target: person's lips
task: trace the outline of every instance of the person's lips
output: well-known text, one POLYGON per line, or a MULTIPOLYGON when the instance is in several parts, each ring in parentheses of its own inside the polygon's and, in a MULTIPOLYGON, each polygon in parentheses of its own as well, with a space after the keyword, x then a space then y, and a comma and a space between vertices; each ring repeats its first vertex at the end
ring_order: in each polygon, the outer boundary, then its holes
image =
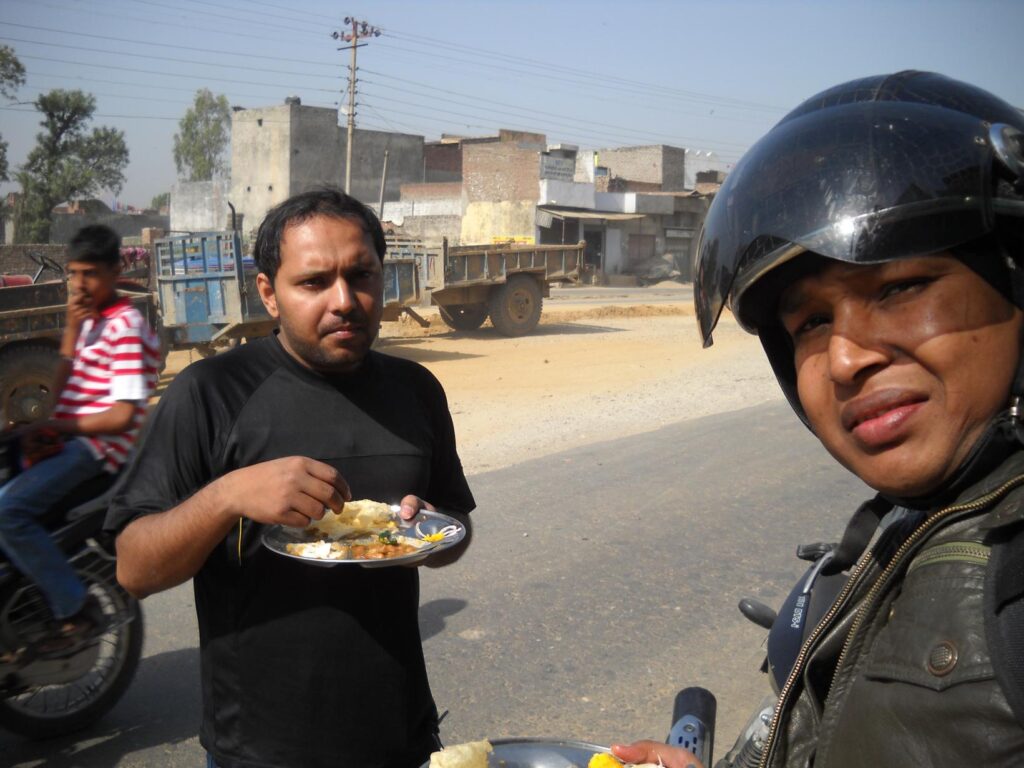
POLYGON ((322 336, 327 337, 332 336, 343 339, 351 338, 359 334, 364 332, 364 325, 355 323, 344 323, 330 326, 322 331, 322 336))
POLYGON ((903 426, 910 417, 923 406, 928 397, 920 393, 902 389, 884 389, 859 398, 849 403, 842 409, 841 416, 843 427, 864 443, 870 445, 881 445, 898 439, 903 433, 903 426))

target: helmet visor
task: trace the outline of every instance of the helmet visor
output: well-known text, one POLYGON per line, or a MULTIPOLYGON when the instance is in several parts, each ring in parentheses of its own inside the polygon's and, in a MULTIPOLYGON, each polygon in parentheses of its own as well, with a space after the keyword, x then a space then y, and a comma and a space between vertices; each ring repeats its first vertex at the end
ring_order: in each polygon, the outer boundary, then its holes
POLYGON ((992 158, 987 126, 975 117, 933 106, 890 102, 858 102, 809 113, 780 124, 752 148, 726 179, 707 215, 698 250, 695 301, 701 335, 706 346, 728 298, 739 322, 750 331, 756 328, 759 313, 775 311, 761 302, 744 302, 746 290, 770 269, 804 250, 849 263, 871 263, 941 251, 983 235, 992 230, 993 220, 989 199, 992 158))

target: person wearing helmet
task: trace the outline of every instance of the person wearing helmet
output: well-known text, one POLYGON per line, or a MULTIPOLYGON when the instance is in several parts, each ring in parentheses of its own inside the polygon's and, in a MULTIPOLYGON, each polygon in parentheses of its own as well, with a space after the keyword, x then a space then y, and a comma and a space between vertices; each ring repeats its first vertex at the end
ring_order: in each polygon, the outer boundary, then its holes
MULTIPOLYGON (((1024 762, 1024 365, 1024 113, 979 88, 932 73, 904 72, 848 82, 820 93, 793 110, 747 153, 726 180, 708 212, 699 249, 694 301, 705 347, 726 305, 743 328, 758 335, 784 393, 799 417, 839 462, 879 492, 854 515, 841 543, 828 549, 817 570, 842 582, 831 605, 797 637, 793 653, 780 665, 769 640, 769 665, 780 690, 758 763, 762 766, 849 768, 856 766, 1021 766, 1024 762)), ((658 761, 674 768, 698 764, 691 754, 652 741, 612 748, 625 761, 658 761)), ((776 627, 795 616, 783 610, 776 627)))

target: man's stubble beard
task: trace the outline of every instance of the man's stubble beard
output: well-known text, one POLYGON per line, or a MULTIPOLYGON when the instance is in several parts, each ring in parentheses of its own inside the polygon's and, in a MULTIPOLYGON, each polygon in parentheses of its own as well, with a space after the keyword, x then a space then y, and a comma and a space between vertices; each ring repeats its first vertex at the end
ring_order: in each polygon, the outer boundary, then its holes
POLYGON ((282 317, 279 322, 282 334, 292 353, 311 369, 324 374, 342 374, 351 372, 359 368, 369 353, 373 343, 379 334, 380 320, 372 326, 367 319, 364 324, 369 333, 364 350, 343 350, 345 358, 341 359, 325 350, 319 342, 323 340, 318 328, 318 342, 310 344, 288 332, 289 325, 282 317))

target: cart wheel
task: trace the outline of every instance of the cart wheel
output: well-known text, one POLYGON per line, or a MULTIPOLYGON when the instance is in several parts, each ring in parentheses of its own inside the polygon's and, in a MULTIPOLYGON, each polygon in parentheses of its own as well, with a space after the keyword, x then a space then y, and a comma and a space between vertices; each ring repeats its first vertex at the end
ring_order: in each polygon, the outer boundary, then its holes
POLYGON ((526 274, 517 274, 509 277, 506 283, 493 291, 490 297, 490 315, 492 323, 499 332, 507 336, 520 336, 530 333, 538 325, 542 308, 542 297, 540 288, 534 278, 526 274))
POLYGON ((471 331, 479 329, 488 316, 488 309, 486 304, 470 304, 466 305, 439 306, 440 317, 447 326, 455 330, 464 331, 471 331))
POLYGON ((60 358, 56 350, 42 346, 22 346, 6 350, 0 357, 0 406, 4 428, 32 422, 42 418, 47 412, 57 364, 60 358))

